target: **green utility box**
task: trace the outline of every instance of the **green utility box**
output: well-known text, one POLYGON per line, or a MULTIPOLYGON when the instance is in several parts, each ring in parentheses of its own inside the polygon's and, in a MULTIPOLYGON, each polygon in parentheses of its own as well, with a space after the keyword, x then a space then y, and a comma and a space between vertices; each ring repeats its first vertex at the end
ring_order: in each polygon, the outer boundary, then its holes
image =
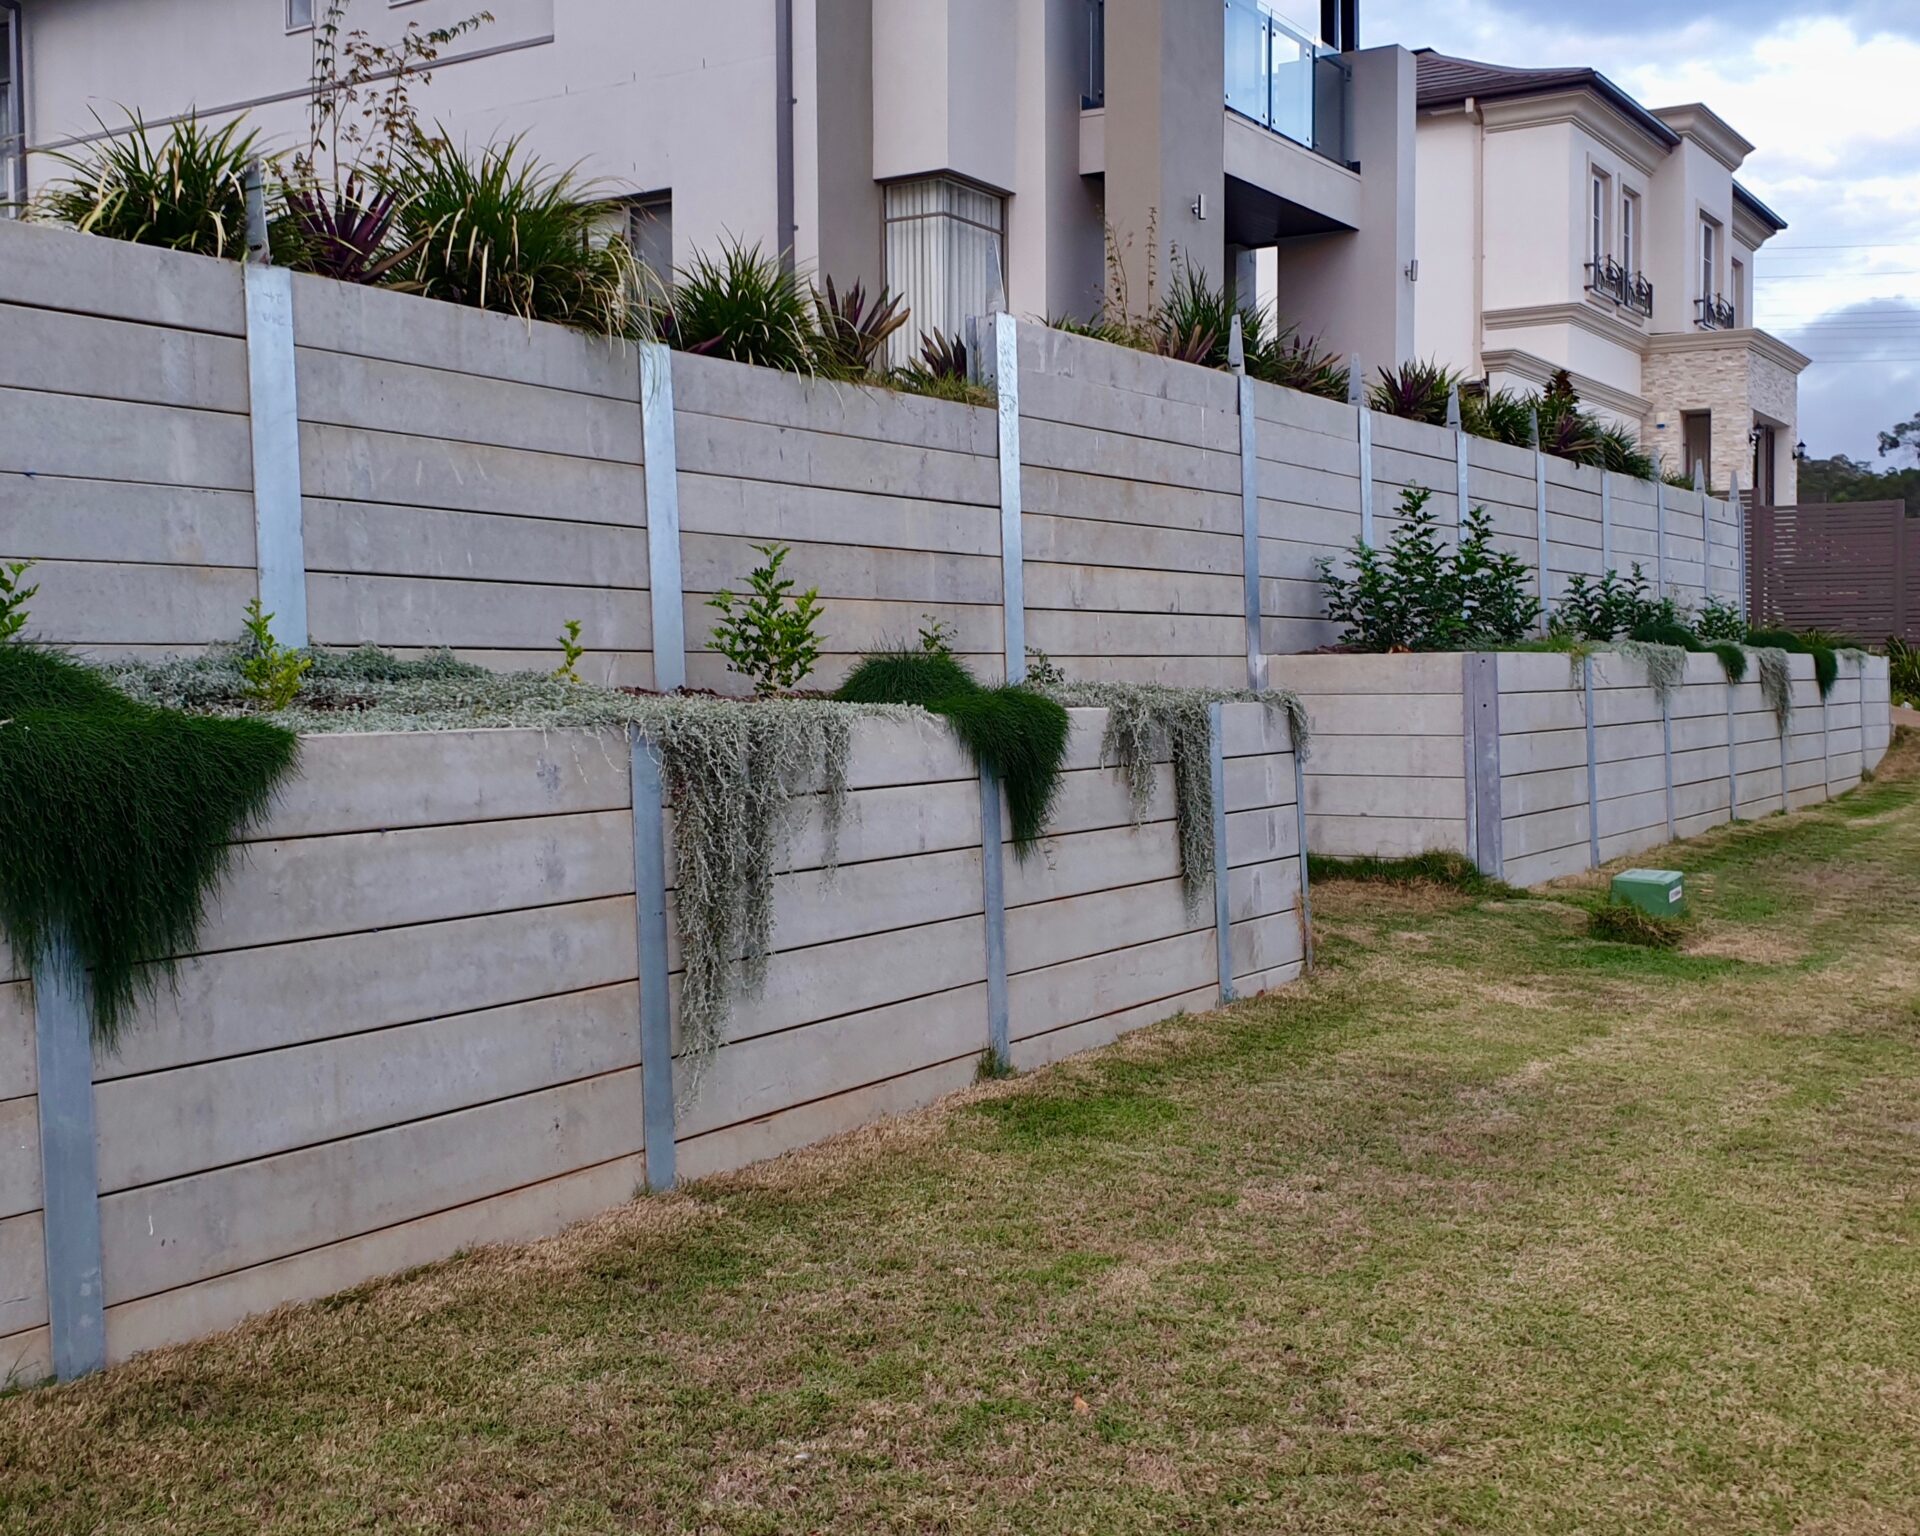
POLYGON ((1685 897, 1682 873, 1644 868, 1624 871, 1614 876, 1611 883, 1611 896, 1614 901, 1631 905, 1655 917, 1680 916, 1685 910, 1685 897))

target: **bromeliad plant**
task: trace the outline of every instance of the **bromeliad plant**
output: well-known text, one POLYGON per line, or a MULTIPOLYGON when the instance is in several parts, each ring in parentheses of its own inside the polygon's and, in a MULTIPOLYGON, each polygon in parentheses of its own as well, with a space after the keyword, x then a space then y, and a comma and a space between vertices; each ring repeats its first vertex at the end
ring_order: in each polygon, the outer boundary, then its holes
POLYGON ((1526 638, 1539 616, 1539 602, 1529 593, 1530 571, 1523 560, 1494 546, 1489 514, 1478 506, 1468 513, 1454 548, 1445 547, 1430 505, 1431 491, 1411 486, 1403 493, 1398 514, 1400 522, 1383 552, 1357 539, 1352 550, 1353 574, 1337 573, 1330 558, 1319 561, 1329 618, 1344 626, 1343 644, 1360 651, 1442 651, 1510 644, 1526 638))
POLYGON ((1417 362, 1404 363, 1393 370, 1381 368, 1377 380, 1369 387, 1367 405, 1376 412, 1435 426, 1445 426, 1452 394, 1462 381, 1462 376, 1437 362, 1417 362))

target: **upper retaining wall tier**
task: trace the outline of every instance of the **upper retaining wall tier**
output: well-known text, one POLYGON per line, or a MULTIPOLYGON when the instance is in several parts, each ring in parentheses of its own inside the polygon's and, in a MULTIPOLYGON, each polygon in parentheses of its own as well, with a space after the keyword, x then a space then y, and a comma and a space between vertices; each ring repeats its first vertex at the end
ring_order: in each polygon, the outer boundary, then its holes
POLYGON ((1598 653, 1582 664, 1559 654, 1509 652, 1496 655, 1329 655, 1270 658, 1274 680, 1299 692, 1314 721, 1314 743, 1304 769, 1309 849, 1333 857, 1402 857, 1430 850, 1465 851, 1490 873, 1523 887, 1579 871, 1726 823, 1814 803, 1851 788, 1884 756, 1890 737, 1887 659, 1845 657, 1830 697, 1821 701, 1810 656, 1791 656, 1794 710, 1783 734, 1755 676, 1731 685, 1714 655, 1689 655, 1685 677, 1664 709, 1642 665, 1614 652, 1598 653), (1492 704, 1475 708, 1474 667, 1491 667, 1492 704))
MULTIPOLYGON (((576 731, 500 730, 306 737, 302 765, 212 903, 197 951, 128 1025, 117 1053, 95 1052, 91 1091, 66 1109, 94 1116, 107 1356, 112 1360, 483 1243, 534 1237, 630 1198, 649 1183, 632 761, 624 739, 576 731)), ((940 722, 856 724, 837 874, 825 879, 822 816, 803 801, 774 895, 776 949, 763 993, 739 1003, 702 1087, 665 1127, 681 1177, 723 1172, 967 1086, 990 1039, 989 926, 1003 933, 1010 1055, 1023 1068, 1056 1059, 1223 994, 1215 901, 1182 899, 1170 763, 1160 766, 1149 817, 1136 827, 1123 777, 1098 762, 1105 710, 1074 710, 1066 782, 1049 836, 1025 862, 998 848, 1005 916, 987 904, 979 779, 940 722)), ((1294 762, 1284 723, 1256 705, 1222 708, 1228 990, 1248 996, 1296 977, 1303 954, 1294 762)), ((38 1133, 34 988, 0 952, 0 1374, 37 1379, 50 1369, 49 1296, 38 1133)), ((668 995, 678 995, 678 939, 663 960, 668 995)), ((673 911, 670 812, 665 903, 673 911)))
MULTIPOLYGON (((553 666, 564 621, 580 619, 592 678, 642 685, 740 686, 706 645, 716 589, 741 586, 761 543, 791 544, 787 573, 826 600, 821 682, 835 683, 858 654, 939 620, 983 678, 1005 675, 1007 586, 1023 604, 1026 638, 1077 677, 1242 686, 1253 657, 1328 643, 1317 561, 1346 555, 1372 506, 1374 543, 1390 537, 1402 488, 1428 486, 1443 526, 1457 526, 1460 464, 1505 547, 1537 567, 1541 548, 1535 454, 1024 323, 1002 389, 1017 402, 1018 471, 1001 473, 1014 441, 990 410, 674 353, 644 387, 642 349, 434 301, 84 236, 0 220, 0 558, 38 560, 32 632, 100 656, 179 652, 234 638, 252 596, 281 611, 304 589, 308 639, 325 646, 444 647, 498 669, 553 666), (654 628, 678 624, 685 651, 656 669, 654 628)), ((1640 561, 1678 597, 1738 594, 1738 533, 1724 504, 1544 457, 1549 600, 1573 574, 1640 561)))

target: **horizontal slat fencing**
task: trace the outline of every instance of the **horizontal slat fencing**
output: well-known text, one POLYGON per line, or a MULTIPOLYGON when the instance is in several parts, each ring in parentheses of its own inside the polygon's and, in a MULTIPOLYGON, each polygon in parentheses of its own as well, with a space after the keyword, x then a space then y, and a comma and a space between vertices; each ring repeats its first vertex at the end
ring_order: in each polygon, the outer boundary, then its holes
MULTIPOLYGON (((1737 795, 1737 819, 1752 819, 1782 810, 1782 763, 1794 808, 1846 792, 1884 755, 1887 733, 1886 658, 1842 657, 1840 678, 1823 707, 1809 656, 1790 656, 1794 710, 1784 736, 1753 672, 1740 685, 1729 684, 1717 657, 1693 654, 1664 711, 1643 663, 1605 651, 1584 663, 1556 653, 1501 653, 1498 658, 1499 874, 1525 887, 1591 868, 1596 836, 1600 863, 1610 862, 1728 822, 1737 795), (1592 677, 1592 730, 1587 729, 1587 671, 1592 677)), ((1308 847, 1326 856, 1407 856, 1434 849, 1473 850, 1463 764, 1469 743, 1460 655, 1343 655, 1273 658, 1276 679, 1302 693, 1316 729, 1306 767, 1308 847)))
POLYGON ((919 629, 936 621, 947 626, 952 647, 984 680, 1004 679, 996 417, 989 409, 677 354, 672 360, 689 684, 739 692, 723 658, 705 648, 719 615, 707 602, 720 589, 743 592, 748 573, 763 560, 753 546, 779 542, 792 549, 785 569, 801 590, 817 586, 823 603, 823 659, 811 683, 835 686, 861 654, 879 647, 914 643, 919 629))
MULTIPOLYGON (((715 590, 743 586, 758 544, 790 544, 787 573, 826 603, 820 684, 834 684, 857 654, 939 621, 983 678, 1004 676, 1001 437, 993 410, 674 354, 671 364, 673 470, 650 468, 675 494, 659 529, 650 530, 640 351, 505 316, 299 275, 290 284, 298 459, 255 476, 246 286, 237 265, 12 222, 0 223, 0 558, 39 560, 31 633, 99 655, 193 651, 239 635, 242 608, 258 591, 254 486, 299 483, 310 636, 320 646, 444 647, 495 668, 552 668, 566 621, 580 620, 588 677, 643 686, 653 684, 655 594, 648 536, 679 552, 689 683, 740 692, 748 685, 709 650, 715 590)), ((1076 677, 1235 685, 1246 679, 1247 569, 1256 571, 1261 651, 1288 654, 1330 642, 1318 562, 1346 560, 1362 525, 1362 414, 1351 406, 1255 382, 1246 434, 1233 376, 1024 323, 1018 329, 1019 494, 1026 638, 1076 677), (1247 439, 1256 457, 1250 520, 1240 454, 1247 439)), ((1601 534, 1600 472, 1470 437, 1469 502, 1487 507, 1501 546, 1533 566, 1540 556, 1536 470, 1545 462, 1550 597, 1575 574, 1640 563, 1686 601, 1735 594, 1737 533, 1725 504, 1667 488, 1663 547, 1652 486, 1610 475, 1611 535, 1601 534)), ((1458 528, 1456 433, 1366 412, 1374 543, 1392 538, 1404 489, 1426 486, 1441 527, 1458 528)))
MULTIPOLYGON (((623 738, 580 731, 497 730, 308 736, 301 768, 216 894, 197 951, 128 1025, 116 1051, 96 1050, 93 1080, 107 1349, 110 1361, 487 1242, 530 1238, 626 1200, 647 1184, 631 758, 623 738)), ((857 723, 836 870, 829 875, 822 807, 802 797, 774 881, 775 946, 763 991, 740 1000, 705 1077, 691 1082, 675 1036, 680 1105, 672 1131, 680 1177, 718 1173, 925 1103, 972 1081, 991 1031, 980 781, 945 726, 930 719, 857 723)), ((1105 711, 1075 711, 1068 778, 1045 840, 1026 860, 1001 847, 1012 1053, 1021 1067, 1050 1061, 1221 996, 1216 904, 1209 888, 1190 909, 1182 896, 1169 763, 1160 764, 1151 804, 1138 826, 1120 772, 1100 760, 1105 711)), ((1283 717, 1256 704, 1223 709, 1228 946, 1234 992, 1248 996, 1296 977, 1303 953, 1293 756, 1283 717)), ((31 986, 0 952, 0 1368, 24 1381, 45 1375, 50 1358, 31 986)), ((677 998, 681 965, 668 812, 668 991, 677 998)))
MULTIPOLYGON (((1506 653, 1498 656, 1499 716, 1498 764, 1503 879, 1527 887, 1587 868, 1590 862, 1585 701, 1582 668, 1561 654, 1506 653)), ((1604 760, 1607 744, 1603 734, 1596 740, 1604 760)))
POLYGON ((293 310, 310 638, 320 646, 371 644, 408 653, 439 645, 499 670, 551 669, 564 622, 578 618, 591 653, 581 672, 597 681, 646 685, 652 682, 646 517, 637 353, 632 347, 596 344, 565 330, 310 277, 293 279, 293 310))
POLYGON ((307 737, 302 772, 220 890, 197 953, 128 1030, 119 1053, 96 1055, 96 1107, 110 1358, 217 1329, 249 1313, 344 1287, 481 1242, 532 1236, 624 1199, 643 1183, 631 807, 625 744, 579 732, 464 732, 307 737))
POLYGON ((0 219, 0 560, 36 559, 30 633, 99 654, 132 655, 194 649, 239 635, 245 603, 256 594, 248 383, 240 268, 232 264, 0 219))
POLYGON ((40 1379, 49 1373, 51 1356, 48 1321, 40 1162, 35 1027, 31 985, 4 943, 0 943, 0 1387, 40 1379))
POLYGON ((1338 857, 1403 857, 1436 850, 1469 852, 1463 728, 1462 657, 1455 653, 1417 656, 1308 655, 1271 658, 1273 682, 1300 695, 1314 726, 1304 773, 1309 848, 1315 853, 1338 857))
POLYGON ((1216 370, 1172 365, 1156 357, 1035 325, 1021 326, 1019 378, 1022 520, 1027 641, 1076 678, 1244 687, 1246 654, 1239 421, 1234 378, 1216 370))

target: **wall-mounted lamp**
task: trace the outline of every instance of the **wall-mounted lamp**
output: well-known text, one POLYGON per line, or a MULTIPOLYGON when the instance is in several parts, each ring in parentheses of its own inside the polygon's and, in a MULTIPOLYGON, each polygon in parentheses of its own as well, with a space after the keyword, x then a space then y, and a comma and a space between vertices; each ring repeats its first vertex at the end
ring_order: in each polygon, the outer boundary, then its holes
POLYGON ((1204 222, 1207 216, 1205 195, 1203 191, 1196 196, 1191 206, 1191 211, 1196 220, 1204 222))
POLYGON ((1802 440, 1797 443, 1793 451, 1794 461, 1803 463, 1807 461, 1809 456, 1806 443, 1802 440))

